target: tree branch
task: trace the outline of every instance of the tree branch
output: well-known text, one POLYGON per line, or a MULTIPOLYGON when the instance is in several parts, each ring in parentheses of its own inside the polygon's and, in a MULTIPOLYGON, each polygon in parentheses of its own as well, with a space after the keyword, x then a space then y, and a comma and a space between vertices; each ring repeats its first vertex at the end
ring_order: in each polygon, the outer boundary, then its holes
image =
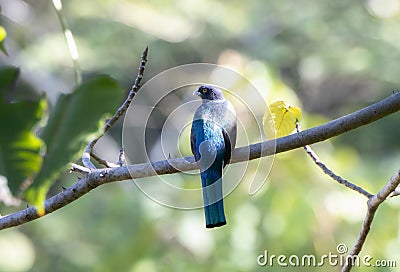
POLYGON ((142 80, 147 60, 148 51, 148 47, 146 47, 141 56, 141 61, 136 78, 127 98, 124 102, 112 117, 108 120, 103 128, 103 132, 96 138, 91 141, 85 148, 82 157, 82 162, 85 167, 92 169, 96 168, 92 162, 90 161, 91 155, 102 165, 109 166, 113 164, 102 159, 97 156, 93 156, 92 152, 93 148, 97 142, 118 120, 121 116, 125 113, 140 87, 141 81, 142 80))
POLYGON ((400 183, 400 170, 398 170, 396 174, 392 176, 385 186, 375 195, 372 196, 368 201, 368 209, 360 232, 351 252, 350 252, 346 262, 342 269, 342 272, 346 272, 350 271, 353 265, 352 261, 352 256, 356 256, 360 253, 365 242, 371 227, 374 216, 378 208, 396 188, 400 183))
MULTIPOLYGON (((387 98, 365 108, 319 126, 284 137, 272 140, 254 144, 248 146, 235 149, 230 163, 237 163, 291 150, 308 145, 323 141, 330 138, 375 121, 400 110, 400 93, 396 92, 387 98)), ((169 174, 198 169, 193 157, 176 158, 148 163, 144 163, 127 166, 99 169, 90 169, 83 167, 78 168, 80 172, 86 173, 78 182, 54 196, 46 200, 44 204, 46 214, 50 213, 63 207, 74 201, 100 185, 112 182, 130 179, 134 179, 151 176, 169 174)), ((38 218, 35 208, 31 207, 0 218, 0 230, 24 224, 38 218)), ((381 199, 385 199, 387 195, 385 190, 369 201, 370 205, 377 205, 381 199)))
POLYGON ((323 163, 309 145, 305 145, 304 148, 306 152, 312 159, 317 166, 321 168, 323 172, 339 183, 347 187, 348 188, 353 190, 367 197, 368 199, 372 197, 373 195, 364 189, 337 175, 323 163))
POLYGON ((101 158, 97 155, 95 153, 91 152, 90 154, 94 160, 95 160, 100 164, 108 168, 117 167, 118 165, 108 161, 101 158))
MULTIPOLYGON (((364 189, 348 181, 337 175, 323 163, 309 145, 307 145, 303 147, 306 152, 311 158, 317 166, 321 168, 325 174, 326 174, 339 183, 345 186, 350 189, 351 189, 369 198, 373 196, 372 194, 368 192, 364 189)), ((300 131, 300 127, 298 122, 296 119, 296 130, 298 134, 300 131)))

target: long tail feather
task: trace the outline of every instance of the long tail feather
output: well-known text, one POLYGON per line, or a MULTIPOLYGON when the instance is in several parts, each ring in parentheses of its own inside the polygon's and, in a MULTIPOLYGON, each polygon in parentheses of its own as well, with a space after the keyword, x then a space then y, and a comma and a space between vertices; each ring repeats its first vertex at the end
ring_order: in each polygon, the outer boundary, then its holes
POLYGON ((212 228, 222 226, 226 224, 226 220, 224 212, 223 198, 222 187, 222 170, 217 171, 217 172, 213 169, 208 169, 201 175, 202 181, 204 206, 206 222, 206 228, 212 228))

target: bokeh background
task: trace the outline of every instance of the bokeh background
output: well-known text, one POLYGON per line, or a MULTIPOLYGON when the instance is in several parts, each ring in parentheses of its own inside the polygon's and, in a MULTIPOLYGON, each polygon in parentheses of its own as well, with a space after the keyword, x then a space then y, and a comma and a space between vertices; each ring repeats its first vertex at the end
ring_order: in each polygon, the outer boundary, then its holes
MULTIPOLYGON (((78 47, 80 64, 84 80, 99 74, 111 74, 128 92, 135 76, 140 54, 147 45, 150 49, 145 81, 169 68, 188 63, 207 62, 228 66, 247 77, 263 94, 268 102, 283 100, 303 108, 302 129, 312 127, 356 110, 388 96, 399 88, 400 70, 400 0, 308 1, 197 1, 193 0, 155 1, 68 0, 63 2, 63 10, 78 47)), ((202 210, 176 210, 157 204, 142 194, 131 180, 102 186, 55 213, 25 225, 0 232, 0 271, 259 271, 263 270, 282 271, 288 268, 257 266, 257 257, 266 250, 274 255, 335 254, 337 245, 343 243, 350 249, 356 239, 366 211, 366 199, 329 179, 312 163, 302 149, 277 155, 266 185, 254 196, 248 195, 248 184, 245 180, 225 200, 228 225, 222 228, 205 230, 202 210)), ((53 106, 59 94, 74 90, 74 73, 67 46, 51 0, 1 0, 1 23, 7 30, 6 47, 9 55, 0 54, 0 66, 13 65, 22 68, 16 95, 21 98, 34 98, 44 92, 53 106)), ((340 175, 372 192, 377 192, 398 168, 400 159, 398 113, 382 120, 314 146, 323 161, 340 175)), ((400 267, 399 214, 400 201, 395 198, 388 201, 379 209, 361 256, 370 255, 374 259, 393 259, 400 267)), ((116 160, 121 140, 121 122, 96 146, 96 151, 111 160, 116 160)), ((61 186, 70 186, 77 178, 65 173, 50 193, 60 192, 61 186)), ((329 271, 337 269, 326 265, 322 268, 290 267, 291 271, 329 271)), ((1 215, 23 208, 0 206, 1 215)), ((388 269, 370 268, 369 271, 391 271, 388 269)), ((177 173, 169 179, 185 179, 177 173)), ((267 172, 250 164, 250 169, 267 172)))

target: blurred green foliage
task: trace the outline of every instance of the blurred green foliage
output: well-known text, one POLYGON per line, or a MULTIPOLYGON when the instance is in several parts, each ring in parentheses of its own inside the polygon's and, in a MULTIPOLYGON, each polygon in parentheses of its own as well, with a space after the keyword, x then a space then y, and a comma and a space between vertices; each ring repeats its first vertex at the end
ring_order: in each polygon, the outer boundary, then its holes
POLYGON ((1 151, 0 173, 9 178, 7 179, 14 181, 9 183, 9 188, 14 195, 21 193, 20 189, 27 180, 32 179, 42 166, 42 156, 41 152, 44 148, 43 141, 36 136, 33 129, 43 117, 47 108, 46 99, 40 98, 35 101, 24 101, 16 102, 7 101, 8 92, 17 79, 19 71, 17 68, 9 67, 0 70, 0 127, 2 127, 2 132, 0 136, 0 153, 1 151))
POLYGON ((25 193, 26 199, 40 209, 43 208, 42 204, 46 197, 48 190, 61 173, 66 171, 69 167, 69 163, 78 159, 82 155, 82 150, 92 138, 99 134, 105 120, 118 106, 121 101, 123 91, 116 81, 108 76, 99 76, 86 81, 78 87, 70 94, 64 94, 60 95, 54 108, 49 115, 49 119, 46 125, 42 130, 40 134, 46 145, 46 151, 43 162, 43 166, 37 174, 32 184, 25 193), (107 104, 102 102, 107 100, 107 104))
MULTIPOLYGON (((316 1, 263 1, 259 0, 222 2, 214 1, 152 1, 71 0, 63 2, 65 15, 76 40, 84 79, 99 74, 110 74, 128 91, 134 78, 141 51, 148 45, 150 49, 145 80, 173 66, 196 62, 210 62, 228 66, 243 74, 267 97, 268 102, 282 100, 301 107, 303 112, 302 129, 317 125, 360 108, 389 95, 398 87, 400 68, 398 61, 400 57, 400 2, 396 0, 316 1)), ((68 206, 44 218, 20 227, 0 232, 0 260, 0 271, 251 271, 284 271, 285 267, 258 267, 256 258, 266 250, 274 255, 337 254, 336 246, 342 242, 350 248, 357 237, 366 209, 366 199, 338 185, 321 173, 301 149, 277 155, 267 183, 255 196, 248 196, 249 177, 245 176, 243 182, 226 199, 227 226, 210 231, 205 229, 202 210, 177 210, 162 206, 145 197, 130 181, 103 186, 68 206)), ((9 55, 0 54, 0 64, 20 67, 21 75, 12 94, 15 99, 25 98, 35 100, 45 92, 53 108, 59 95, 75 89, 72 63, 54 10, 49 1, 39 0, 32 1, 4 0, 1 4, 1 24, 8 31, 4 45, 9 55)), ((375 193, 400 166, 398 113, 383 120, 315 146, 316 151, 324 162, 342 176, 375 193)), ((399 262, 399 201, 395 198, 387 201, 379 210, 362 253, 376 259, 394 259, 399 262)), ((110 160, 116 160, 120 143, 120 124, 98 143, 96 151, 110 160)), ((63 175, 50 192, 55 193, 74 182, 75 176, 63 175)), ((331 266, 321 268, 291 267, 293 271, 331 271, 331 266)), ((248 167, 252 171, 269 174, 253 160, 248 167)), ((0 206, 0 214, 6 214, 22 208, 0 206)), ((192 181, 177 173, 176 180, 192 181)), ((257 133, 249 126, 248 133, 257 133)), ((353 271, 365 271, 362 266, 353 271)), ((369 271, 383 271, 379 267, 369 271)))

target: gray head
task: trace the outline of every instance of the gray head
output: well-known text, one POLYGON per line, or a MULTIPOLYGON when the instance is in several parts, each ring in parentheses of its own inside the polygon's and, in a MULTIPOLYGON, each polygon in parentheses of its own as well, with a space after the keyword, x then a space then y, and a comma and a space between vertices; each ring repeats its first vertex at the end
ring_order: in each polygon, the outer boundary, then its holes
POLYGON ((223 100, 224 98, 222 91, 218 88, 213 86, 207 85, 201 85, 198 90, 197 90, 192 94, 195 94, 202 98, 204 100, 223 100))

